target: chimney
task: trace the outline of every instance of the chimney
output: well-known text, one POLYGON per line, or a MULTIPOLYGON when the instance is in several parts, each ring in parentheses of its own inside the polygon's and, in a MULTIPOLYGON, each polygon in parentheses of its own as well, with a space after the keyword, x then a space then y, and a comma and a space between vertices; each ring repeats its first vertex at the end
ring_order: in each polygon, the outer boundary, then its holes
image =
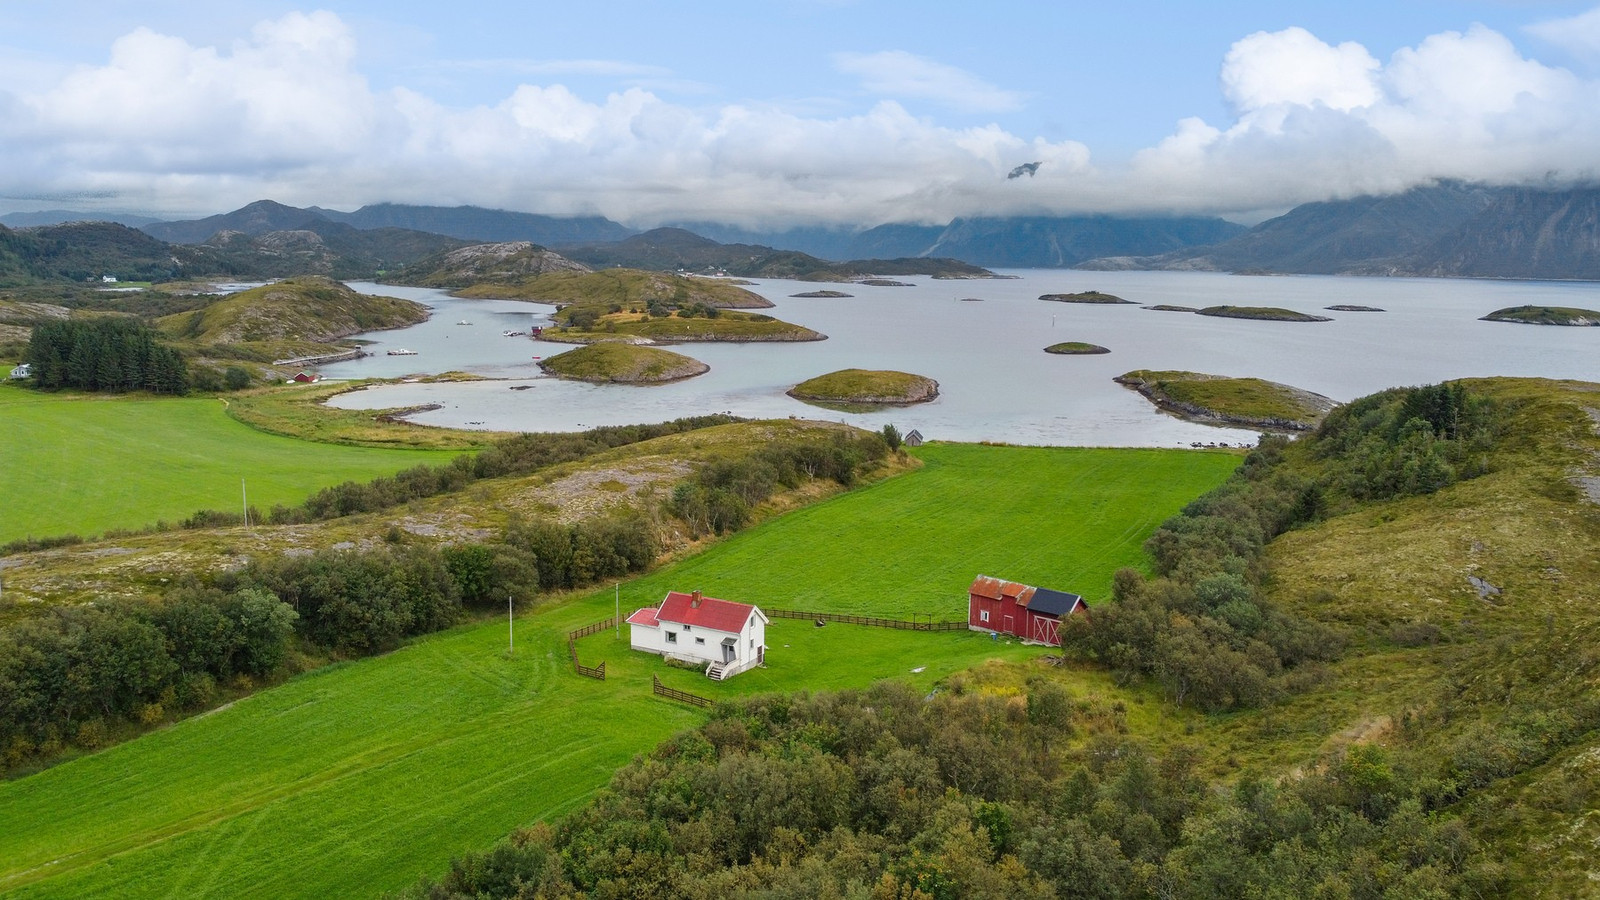
POLYGON ((698 590, 693 591, 691 597, 691 608, 698 609, 702 600, 702 591, 698 590))

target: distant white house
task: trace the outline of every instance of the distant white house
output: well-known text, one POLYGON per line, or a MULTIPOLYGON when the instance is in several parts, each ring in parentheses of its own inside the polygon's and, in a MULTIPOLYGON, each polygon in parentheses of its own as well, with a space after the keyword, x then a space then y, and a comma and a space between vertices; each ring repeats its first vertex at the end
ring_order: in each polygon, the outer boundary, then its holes
POLYGON ((707 677, 720 681, 765 662, 765 627, 770 621, 756 606, 703 596, 700 591, 685 593, 670 591, 659 607, 638 609, 628 619, 632 649, 661 655, 667 658, 706 664, 707 677))
POLYGON ((111 275, 102 275, 102 283, 117 283, 119 279, 115 276, 111 275))
POLYGON ((13 368, 10 373, 10 379, 23 379, 31 377, 31 364, 23 363, 13 368))

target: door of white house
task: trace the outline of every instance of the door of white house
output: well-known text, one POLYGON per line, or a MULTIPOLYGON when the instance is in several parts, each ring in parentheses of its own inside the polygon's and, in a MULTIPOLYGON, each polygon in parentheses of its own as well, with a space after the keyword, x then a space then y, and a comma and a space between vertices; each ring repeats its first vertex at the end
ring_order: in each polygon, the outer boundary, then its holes
POLYGON ((726 663, 733 661, 736 657, 736 646, 737 640, 734 638, 725 638, 722 643, 722 658, 721 662, 726 663))

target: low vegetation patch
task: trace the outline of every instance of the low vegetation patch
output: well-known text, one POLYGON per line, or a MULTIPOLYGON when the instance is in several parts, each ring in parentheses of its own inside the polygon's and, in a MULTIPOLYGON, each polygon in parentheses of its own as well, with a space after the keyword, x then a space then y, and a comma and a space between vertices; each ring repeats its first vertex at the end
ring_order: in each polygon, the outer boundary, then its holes
POLYGON ((1135 370, 1113 379, 1136 390, 1163 409, 1185 417, 1213 423, 1289 431, 1309 430, 1336 405, 1329 398, 1289 386, 1254 378, 1235 378, 1180 371, 1135 370))
POLYGON ((1199 315, 1232 318, 1292 322, 1318 322, 1333 321, 1328 317, 1317 316, 1283 308, 1269 307, 1249 307, 1224 305, 1204 308, 1197 311, 1199 315))
POLYGON ((588 345, 542 360, 539 365, 545 372, 564 378, 601 383, 654 384, 680 380, 708 372, 710 367, 698 360, 662 349, 618 342, 602 342, 588 345))
POLYGON ((1578 308, 1535 306, 1531 305, 1499 309, 1481 318, 1485 321, 1506 322, 1526 324, 1572 326, 1600 326, 1600 311, 1578 308))
MULTIPOLYGON (((260 431, 316 442, 354 446, 450 450, 477 450, 510 435, 502 432, 456 430, 416 424, 396 415, 397 410, 345 410, 328 406, 325 401, 333 396, 381 382, 327 382, 299 385, 280 385, 231 395, 226 400, 227 415, 260 431)), ((445 380, 460 380, 471 376, 447 373, 435 377, 445 380)))
POLYGON ((1054 293, 1044 294, 1039 297, 1040 300, 1073 303, 1096 304, 1130 304, 1134 302, 1114 295, 1098 291, 1091 290, 1074 293, 1054 293))
POLYGON ((1054 354, 1069 355, 1090 355, 1105 354, 1111 352, 1108 348, 1087 342, 1069 341, 1051 345, 1045 348, 1045 352, 1054 354))
POLYGON ((649 896, 667 898, 744 895, 901 898, 1209 897, 1350 895, 1356 883, 1382 896, 1424 884, 1441 896, 1480 895, 1502 887, 1496 871, 1472 854, 1473 844, 1459 829, 1430 819, 1415 802, 1397 801, 1387 760, 1380 751, 1360 747, 1311 774, 1281 783, 1250 777, 1234 791, 1213 791, 1198 770, 1199 753, 1186 746, 1159 757, 1117 732, 1118 710, 1085 700, 1047 679, 1037 678, 1015 694, 943 692, 927 698, 905 684, 884 683, 865 691, 768 698, 720 706, 699 730, 673 738, 623 769, 594 801, 558 822, 517 831, 494 849, 456 857, 443 879, 423 881, 402 897, 472 898, 649 896))
POLYGON ((796 385, 786 393, 790 396, 808 403, 858 404, 875 406, 904 405, 931 401, 938 396, 938 382, 926 377, 897 371, 879 370, 846 369, 815 377, 796 385))
POLYGON ((567 308, 558 313, 557 320, 563 324, 544 329, 542 340, 576 343, 591 343, 599 341, 639 340, 674 343, 709 342, 801 342, 827 339, 824 334, 765 315, 710 307, 690 306, 673 311, 659 308, 608 312, 591 307, 567 308))

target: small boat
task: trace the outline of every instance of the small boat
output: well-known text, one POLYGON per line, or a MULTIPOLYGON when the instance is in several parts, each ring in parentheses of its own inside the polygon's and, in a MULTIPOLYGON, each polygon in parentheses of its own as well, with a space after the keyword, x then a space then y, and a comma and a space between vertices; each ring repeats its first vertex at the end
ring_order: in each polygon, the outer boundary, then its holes
POLYGON ((417 351, 403 348, 397 348, 386 351, 388 356, 404 356, 417 355, 417 351))
POLYGON ((520 336, 524 333, 520 331, 508 330, 502 332, 502 336, 511 337, 515 337, 520 336))
POLYGON ((455 324, 464 326, 469 325, 473 324, 469 321, 464 319, 459 321, 455 324))

